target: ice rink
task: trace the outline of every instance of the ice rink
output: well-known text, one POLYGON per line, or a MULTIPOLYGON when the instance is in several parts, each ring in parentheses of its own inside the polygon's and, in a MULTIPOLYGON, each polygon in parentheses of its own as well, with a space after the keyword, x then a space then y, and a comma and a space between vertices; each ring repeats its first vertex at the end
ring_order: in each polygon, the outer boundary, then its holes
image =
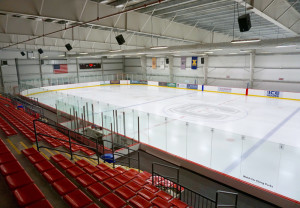
POLYGON ((85 100, 93 102, 95 106, 95 123, 101 125, 101 110, 105 117, 105 122, 112 122, 111 109, 118 110, 119 133, 124 132, 122 113, 125 112, 125 121, 126 135, 137 139, 137 116, 140 116, 140 132, 141 141, 186 159, 214 169, 259 186, 300 201, 300 182, 299 178, 300 172, 300 102, 288 100, 219 93, 206 92, 172 88, 138 85, 111 85, 105 86, 61 90, 33 95, 41 102, 54 107, 59 99, 72 105, 72 96, 85 100), (97 103, 108 103, 111 108, 105 110, 97 107, 97 103), (67 94, 68 100, 64 99, 67 94))

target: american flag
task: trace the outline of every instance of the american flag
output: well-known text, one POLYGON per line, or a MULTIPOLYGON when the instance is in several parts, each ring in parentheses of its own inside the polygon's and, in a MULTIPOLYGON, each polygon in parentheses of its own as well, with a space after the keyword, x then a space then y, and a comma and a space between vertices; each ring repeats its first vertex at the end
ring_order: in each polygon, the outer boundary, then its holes
POLYGON ((53 66, 53 70, 54 74, 68 73, 68 65, 66 64, 54 64, 53 66))

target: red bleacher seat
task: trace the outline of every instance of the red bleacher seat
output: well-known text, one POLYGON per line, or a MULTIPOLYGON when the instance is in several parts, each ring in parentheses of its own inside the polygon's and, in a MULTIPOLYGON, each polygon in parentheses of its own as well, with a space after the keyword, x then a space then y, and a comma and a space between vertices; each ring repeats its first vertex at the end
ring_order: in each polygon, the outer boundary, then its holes
POLYGON ((114 177, 120 174, 119 172, 113 169, 108 169, 104 172, 107 174, 111 176, 112 177, 114 177))
POLYGON ((39 201, 34 203, 30 205, 25 207, 26 208, 52 208, 54 207, 50 204, 48 200, 41 200, 39 201))
POLYGON ((0 171, 3 176, 4 176, 14 173, 24 170, 20 164, 19 162, 15 161, 10 161, 12 162, 8 162, 0 165, 0 171))
POLYGON ((147 200, 150 201, 155 198, 155 194, 150 191, 147 190, 147 189, 143 189, 139 191, 138 194, 147 200))
POLYGON ((171 195, 163 191, 159 191, 159 192, 155 194, 163 199, 167 200, 168 201, 173 198, 171 195))
POLYGON ((146 184, 147 183, 149 183, 147 181, 139 177, 137 177, 133 179, 134 182, 142 186, 146 184))
POLYGON ((11 151, 6 147, 8 146, 2 145, 0 147, 0 154, 6 153, 11 151))
POLYGON ((135 192, 139 191, 142 187, 143 186, 141 186, 136 183, 132 181, 131 181, 126 184, 125 185, 129 188, 135 192))
POLYGON ((90 163, 83 159, 79 160, 74 163, 81 168, 82 168, 86 166, 90 165, 90 163))
POLYGON ((57 163, 61 161, 68 159, 67 158, 61 154, 57 154, 55 155, 54 155, 50 157, 53 161, 57 163))
POLYGON ((23 187, 16 189, 13 193, 19 205, 23 207, 32 203, 40 200, 45 198, 45 197, 35 184, 30 184, 23 187))
POLYGON ((65 178, 65 177, 59 170, 55 169, 51 169, 51 170, 46 171, 42 173, 42 174, 47 181, 52 184, 54 182, 60 179, 65 178))
POLYGON ((65 170, 74 166, 76 165, 69 160, 64 160, 59 162, 58 163, 58 164, 61 168, 65 170))
POLYGON ((82 169, 85 171, 90 174, 92 174, 100 170, 94 166, 89 164, 89 165, 86 166, 82 169))
POLYGON ((99 172, 94 173, 92 176, 97 179, 97 180, 101 182, 109 178, 109 176, 105 173, 101 171, 97 171, 99 172))
POLYGON ((48 160, 44 160, 40 162, 34 164, 35 168, 41 173, 48 170, 55 168, 53 164, 51 164, 48 160))
POLYGON ((84 208, 101 208, 99 206, 95 204, 92 204, 86 207, 84 208))
POLYGON ((115 190, 115 193, 119 195, 119 196, 125 200, 129 200, 131 198, 136 195, 134 192, 125 186, 123 186, 119 187, 119 188, 115 190))
POLYGON ((124 206, 125 204, 126 206, 126 202, 116 195, 112 193, 109 194, 101 198, 100 201, 106 206, 110 208, 120 208, 124 206))
POLYGON ((149 179, 152 175, 146 171, 143 172, 139 174, 138 173, 138 177, 139 177, 145 180, 149 179))
POLYGON ((86 189, 96 198, 99 199, 110 192, 106 187, 99 183, 95 183, 91 185, 86 189))
POLYGON ((83 174, 79 176, 76 179, 76 180, 80 185, 84 187, 88 187, 89 185, 93 185, 92 184, 97 182, 94 178, 87 174, 83 174))
POLYGON ((82 169, 77 166, 74 166, 72 167, 68 169, 67 168, 67 173, 74 178, 75 178, 85 173, 82 169))
POLYGON ((160 189, 150 184, 146 184, 145 186, 144 184, 144 188, 145 188, 153 193, 155 193, 159 191, 160 189))
POLYGON ((161 208, 168 208, 172 206, 173 205, 166 200, 159 197, 155 198, 152 202, 152 204, 153 204, 161 208))
POLYGON ((73 208, 81 208, 86 206, 92 203, 92 200, 81 191, 82 190, 77 189, 72 192, 68 194, 63 197, 66 202, 73 208))
POLYGON ((113 178, 119 181, 120 183, 124 184, 130 181, 130 179, 126 177, 121 174, 119 175, 118 175, 115 177, 113 178))
POLYGON ((152 206, 152 204, 148 201, 142 197, 140 196, 137 196, 133 197, 133 198, 129 200, 130 204, 134 206, 132 207, 139 208, 148 208, 152 206))
POLYGON ((25 149, 21 151, 26 157, 27 157, 34 154, 39 153, 36 149, 32 148, 27 148, 29 149, 25 149))
POLYGON ((8 153, 6 153, 0 154, 0 164, 3 164, 11 161, 15 161, 16 159, 10 152, 8 153))
POLYGON ((130 180, 136 177, 136 174, 132 173, 134 172, 126 171, 127 172, 123 173, 123 175, 130 179, 130 180))
POLYGON ((31 155, 27 157, 29 161, 33 164, 38 163, 36 162, 40 162, 46 160, 44 156, 43 157, 40 153, 36 153, 36 154, 31 155))
POLYGON ((123 173, 127 171, 123 168, 119 166, 120 167, 117 167, 114 169, 120 173, 123 173))
POLYGON ((106 165, 102 163, 96 166, 96 167, 101 170, 104 171, 108 169, 109 167, 106 165))
POLYGON ((6 176, 6 178, 5 179, 7 183, 11 190, 13 190, 17 188, 19 188, 28 184, 33 183, 33 181, 28 174, 24 171, 22 171, 6 176))
POLYGON ((134 175, 138 175, 140 173, 136 170, 134 169, 130 169, 126 172, 128 172, 134 175))
POLYGON ((62 196, 78 188, 69 180, 70 179, 64 178, 59 180, 58 180, 53 183, 52 185, 57 192, 62 196))
POLYGON ((179 208, 186 208, 189 206, 187 204, 178 199, 174 198, 174 199, 170 201, 171 204, 179 208))
POLYGON ((116 180, 112 178, 110 178, 106 180, 103 182, 103 184, 112 190, 114 190, 122 185, 121 183, 116 180))

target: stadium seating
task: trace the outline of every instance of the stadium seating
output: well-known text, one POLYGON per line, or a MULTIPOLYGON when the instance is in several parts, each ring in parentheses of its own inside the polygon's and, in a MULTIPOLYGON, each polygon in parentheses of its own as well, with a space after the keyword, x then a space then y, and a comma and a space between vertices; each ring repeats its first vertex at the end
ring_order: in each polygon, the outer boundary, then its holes
POLYGON ((21 165, 9 150, 2 140, 0 138, 0 160, 1 158, 0 167, 1 176, 5 177, 5 180, 9 188, 12 192, 16 200, 20 207, 33 208, 41 207, 46 208, 54 208, 45 198, 44 194, 40 190, 34 183, 34 182, 21 165))

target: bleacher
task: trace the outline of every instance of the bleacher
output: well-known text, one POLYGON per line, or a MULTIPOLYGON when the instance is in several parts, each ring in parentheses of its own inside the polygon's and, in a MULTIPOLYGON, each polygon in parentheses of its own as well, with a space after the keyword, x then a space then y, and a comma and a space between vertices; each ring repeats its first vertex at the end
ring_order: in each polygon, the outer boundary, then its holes
MULTIPOLYGON (((117 208, 126 207, 162 207, 188 207, 188 205, 156 187, 152 185, 149 179, 152 175, 150 173, 119 166, 114 168, 104 163, 94 165, 85 159, 80 158, 76 161, 72 161, 62 154, 54 154, 49 158, 34 148, 26 148, 21 151, 23 156, 34 168, 48 185, 68 206, 76 208, 82 207, 86 208, 101 207, 117 208)), ((11 192, 20 207, 32 208, 37 207, 53 207, 47 199, 46 195, 42 193, 40 189, 18 161, 14 155, 0 138, 0 167, 1 175, 5 180, 8 188, 11 192)), ((0 99, 0 127, 7 137, 21 133, 30 145, 36 142, 33 122, 36 118, 17 108, 10 103, 9 99, 0 99)), ((43 141, 52 148, 64 147, 69 149, 69 138, 60 132, 43 123, 38 123, 36 131, 52 136, 48 137, 41 135, 37 135, 38 141, 43 141)), ((72 152, 80 151, 84 153, 88 156, 95 154, 88 148, 78 145, 72 145, 72 152)))

